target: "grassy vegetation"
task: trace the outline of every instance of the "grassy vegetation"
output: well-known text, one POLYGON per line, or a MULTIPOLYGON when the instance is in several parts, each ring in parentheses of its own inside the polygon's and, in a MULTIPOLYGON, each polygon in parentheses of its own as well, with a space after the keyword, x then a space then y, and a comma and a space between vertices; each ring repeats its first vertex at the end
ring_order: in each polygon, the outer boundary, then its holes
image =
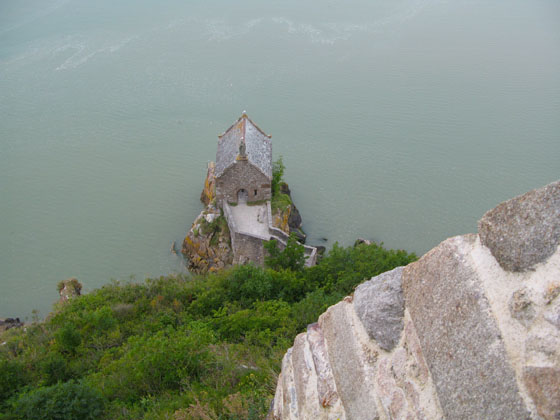
POLYGON ((255 201, 248 201, 246 204, 249 206, 257 206, 261 205, 266 204, 267 200, 259 200, 255 201))
MULTIPOLYGON (((247 265, 200 277, 182 276, 151 279, 141 284, 122 284, 115 282, 56 307, 46 321, 29 325, 24 329, 12 329, 3 334, 0 349, 0 420, 29 419, 174 419, 263 419, 274 392, 282 356, 292 344, 294 337, 331 305, 353 291, 354 287, 365 279, 414 260, 415 256, 402 251, 386 250, 381 245, 362 245, 346 248, 335 245, 317 266, 307 269, 296 263, 290 270, 291 257, 275 253, 272 263, 277 270, 247 265)), ((296 260, 300 255, 291 245, 291 252, 296 260)))
POLYGON ((281 155, 277 160, 273 162, 272 179, 271 187, 272 191, 271 209, 274 214, 277 211, 283 211, 292 205, 292 201, 289 195, 281 192, 282 190, 282 184, 285 184, 283 177, 285 171, 285 167, 282 160, 281 155))

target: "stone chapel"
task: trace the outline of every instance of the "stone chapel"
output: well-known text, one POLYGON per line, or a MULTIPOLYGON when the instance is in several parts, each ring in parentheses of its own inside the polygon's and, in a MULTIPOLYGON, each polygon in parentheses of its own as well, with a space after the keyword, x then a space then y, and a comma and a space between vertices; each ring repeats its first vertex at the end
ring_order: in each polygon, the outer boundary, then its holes
POLYGON ((240 202, 260 202, 271 199, 272 163, 272 151, 271 136, 263 132, 244 112, 236 122, 219 137, 216 159, 215 173, 216 187, 216 198, 221 208, 224 201, 230 204, 236 204, 240 202))

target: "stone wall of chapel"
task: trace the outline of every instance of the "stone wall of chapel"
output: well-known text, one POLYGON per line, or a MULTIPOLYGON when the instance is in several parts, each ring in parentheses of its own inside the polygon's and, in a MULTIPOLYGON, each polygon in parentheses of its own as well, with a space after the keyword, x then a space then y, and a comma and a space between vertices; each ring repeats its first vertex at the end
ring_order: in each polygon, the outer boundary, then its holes
POLYGON ((223 172, 221 176, 217 177, 216 181, 216 196, 219 203, 225 200, 230 203, 237 203, 238 198, 237 195, 239 190, 244 189, 248 192, 248 202, 267 200, 271 200, 271 184, 269 179, 259 170, 248 161, 237 161, 223 172))
POLYGON ((259 266, 264 266, 264 259, 267 254, 263 244, 263 240, 264 239, 242 233, 236 232, 235 235, 234 264, 244 264, 251 262, 259 266))

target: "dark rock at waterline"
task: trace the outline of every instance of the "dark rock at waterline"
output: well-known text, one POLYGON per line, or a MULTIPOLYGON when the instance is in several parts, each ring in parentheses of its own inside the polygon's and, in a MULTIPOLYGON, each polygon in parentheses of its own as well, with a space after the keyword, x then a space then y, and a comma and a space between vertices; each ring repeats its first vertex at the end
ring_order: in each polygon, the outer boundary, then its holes
POLYGON ((317 249, 318 256, 319 255, 323 256, 326 251, 326 247, 324 246, 320 246, 321 245, 317 246, 313 246, 317 249))
POLYGON ((296 206, 292 204, 288 220, 288 224, 291 229, 300 229, 302 225, 302 218, 299 211, 296 206))
MULTIPOLYGON (((291 230, 300 229, 302 225, 302 218, 299 211, 296 206, 292 203, 288 220, 288 224, 291 230)), ((288 195, 293 202, 291 195, 291 191, 287 183, 280 183, 280 193, 288 195)))
POLYGON ((287 183, 283 182, 284 183, 280 183, 279 188, 280 186, 280 193, 285 194, 291 197, 291 192, 289 187, 287 183))
POLYGON ((0 332, 2 332, 12 328, 21 327, 24 325, 20 320, 20 318, 6 318, 4 319, 0 319, 0 332))
POLYGON ((290 233, 295 235, 299 243, 305 244, 307 235, 300 229, 296 228, 297 229, 290 229, 290 233))
POLYGON ((363 238, 359 238, 355 241, 354 246, 355 247, 361 244, 370 245, 372 244, 372 241, 363 238))

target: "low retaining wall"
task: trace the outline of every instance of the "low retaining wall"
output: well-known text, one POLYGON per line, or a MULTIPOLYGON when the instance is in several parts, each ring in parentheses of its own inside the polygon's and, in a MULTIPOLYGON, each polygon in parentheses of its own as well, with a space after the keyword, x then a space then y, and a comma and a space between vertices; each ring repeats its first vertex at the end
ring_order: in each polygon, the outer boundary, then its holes
MULTIPOLYGON (((281 250, 286 247, 289 236, 288 234, 272 225, 272 217, 271 204, 268 200, 267 205, 269 232, 271 235, 271 239, 275 239, 279 242, 281 250)), ((317 248, 311 246, 303 245, 306 259, 305 266, 312 266, 316 264, 317 260, 317 248)))
MULTIPOLYGON (((228 203, 224 201, 222 206, 227 223, 230 231, 231 243, 234 255, 234 264, 242 264, 251 261, 258 265, 264 265, 264 261, 266 254, 263 244, 264 241, 268 241, 272 239, 276 239, 279 247, 283 250, 287 245, 289 235, 272 225, 272 214, 270 201, 267 202, 268 229, 270 236, 266 237, 246 232, 240 231, 236 225, 231 209, 228 203)), ((317 248, 304 245, 304 249, 306 261, 305 266, 312 266, 316 264, 317 260, 317 248)))

